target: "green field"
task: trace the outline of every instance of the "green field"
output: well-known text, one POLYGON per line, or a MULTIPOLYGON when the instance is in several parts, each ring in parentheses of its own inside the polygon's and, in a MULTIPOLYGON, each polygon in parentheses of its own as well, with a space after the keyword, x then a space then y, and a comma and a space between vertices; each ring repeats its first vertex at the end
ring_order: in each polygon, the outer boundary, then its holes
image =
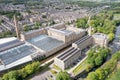
POLYGON ((87 59, 85 59, 82 63, 77 66, 73 71, 73 74, 76 75, 85 70, 87 65, 86 61, 87 63, 87 59))
POLYGON ((120 13, 118 14, 114 14, 114 20, 120 20, 120 13))

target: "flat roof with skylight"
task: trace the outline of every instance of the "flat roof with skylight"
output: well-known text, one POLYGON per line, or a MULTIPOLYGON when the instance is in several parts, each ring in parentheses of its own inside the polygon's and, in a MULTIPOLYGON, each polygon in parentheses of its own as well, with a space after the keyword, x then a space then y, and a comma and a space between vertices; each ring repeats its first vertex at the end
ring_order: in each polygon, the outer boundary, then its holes
POLYGON ((34 37, 28 40, 28 42, 29 42, 39 48, 45 52, 52 50, 55 48, 60 46, 64 44, 64 42, 56 39, 48 36, 49 35, 40 35, 35 37, 34 37))
POLYGON ((15 62, 15 61, 20 59, 24 57, 32 54, 36 52, 36 49, 32 46, 26 43, 26 44, 21 45, 11 49, 1 52, 0 53, 0 58, 5 66, 6 65, 7 65, 13 62, 15 62))

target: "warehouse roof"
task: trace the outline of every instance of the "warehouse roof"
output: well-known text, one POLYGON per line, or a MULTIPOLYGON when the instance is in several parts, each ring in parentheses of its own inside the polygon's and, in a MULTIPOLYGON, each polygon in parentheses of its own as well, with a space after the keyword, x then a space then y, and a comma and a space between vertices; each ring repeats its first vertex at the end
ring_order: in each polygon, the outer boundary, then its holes
POLYGON ((22 44, 23 44, 25 43, 21 41, 14 37, 10 37, 12 38, 6 38, 0 39, 0 52, 3 51, 4 51, 11 48, 18 46, 22 44))
POLYGON ((59 47, 59 46, 64 44, 63 41, 58 40, 54 38, 50 37, 47 35, 38 35, 40 36, 33 37, 33 38, 28 40, 28 42, 29 42, 34 45, 41 49, 42 50, 46 52, 47 51, 49 51, 57 47, 59 47))
POLYGON ((13 62, 15 62, 15 61, 20 59, 31 54, 35 53, 36 51, 36 49, 30 45, 26 43, 26 44, 21 45, 14 48, 12 48, 8 50, 1 52, 0 53, 0 58, 5 66, 6 65, 7 65, 13 62))

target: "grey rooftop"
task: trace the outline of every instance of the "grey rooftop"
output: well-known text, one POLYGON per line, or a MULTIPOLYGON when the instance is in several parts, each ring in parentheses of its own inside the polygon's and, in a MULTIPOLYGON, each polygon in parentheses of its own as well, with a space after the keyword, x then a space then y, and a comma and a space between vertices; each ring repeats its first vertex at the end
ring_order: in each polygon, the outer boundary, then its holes
POLYGON ((84 37, 73 43, 78 44, 79 44, 91 37, 93 37, 88 35, 84 37))
POLYGON ((0 52, 0 58, 5 66, 6 65, 7 65, 22 58, 29 55, 34 53, 35 51, 36 53, 36 49, 30 45, 26 44, 25 44, 18 46, 14 48, 10 49, 6 51, 0 52))
POLYGON ((81 52, 79 48, 76 48, 72 47, 70 48, 59 55, 57 58, 65 62, 67 60, 71 58, 69 57, 71 57, 76 54, 76 53, 81 52))
POLYGON ((46 52, 52 50, 57 47, 59 47, 59 46, 64 44, 64 42, 56 39, 48 36, 49 35, 40 35, 38 36, 28 40, 28 42, 29 42, 34 45, 46 52))
POLYGON ((18 46, 22 44, 24 44, 24 42, 17 40, 19 39, 15 39, 10 41, 9 41, 5 43, 0 44, 0 52, 4 51, 11 48, 18 46))

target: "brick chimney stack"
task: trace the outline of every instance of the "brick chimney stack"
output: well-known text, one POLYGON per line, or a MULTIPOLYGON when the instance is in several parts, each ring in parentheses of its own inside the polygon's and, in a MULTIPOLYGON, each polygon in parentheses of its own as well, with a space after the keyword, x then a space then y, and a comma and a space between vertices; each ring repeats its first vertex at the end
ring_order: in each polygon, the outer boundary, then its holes
POLYGON ((16 33, 17 38, 20 39, 20 36, 19 25, 15 15, 14 16, 14 22, 16 33))

